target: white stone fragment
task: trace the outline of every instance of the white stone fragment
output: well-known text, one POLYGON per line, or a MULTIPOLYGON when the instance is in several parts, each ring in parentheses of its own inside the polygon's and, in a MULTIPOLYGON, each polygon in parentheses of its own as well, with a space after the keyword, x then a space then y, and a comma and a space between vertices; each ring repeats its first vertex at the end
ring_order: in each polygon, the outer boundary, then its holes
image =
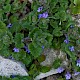
POLYGON ((52 69, 48 72, 44 73, 40 73, 40 75, 36 76, 37 77, 33 80, 39 80, 43 78, 51 75, 59 73, 57 71, 57 69, 52 69))
POLYGON ((66 57, 66 53, 64 53, 64 52, 52 49, 48 49, 43 52, 43 53, 46 57, 45 61, 41 62, 40 64, 43 66, 51 66, 55 60, 57 58, 61 58, 63 60, 62 65, 67 66, 68 64, 68 59, 66 57))
POLYGON ((33 3, 33 0, 27 0, 31 3, 33 3))
POLYGON ((15 75, 28 76, 28 74, 26 70, 24 70, 26 69, 22 67, 23 65, 18 62, 13 61, 8 59, 6 59, 0 56, 0 74, 1 76, 5 76, 9 77, 11 75, 15 75))
MULTIPOLYGON (((68 60, 66 56, 66 52, 65 54, 64 52, 52 49, 46 49, 46 51, 45 49, 43 53, 46 57, 45 61, 41 62, 41 64, 39 65, 46 66, 52 66, 52 65, 56 58, 61 58, 62 60, 61 66, 66 68, 68 65, 68 60)), ((48 72, 44 73, 40 73, 34 80, 39 80, 46 77, 51 75, 59 73, 57 71, 57 69, 53 69, 53 68, 48 72)))

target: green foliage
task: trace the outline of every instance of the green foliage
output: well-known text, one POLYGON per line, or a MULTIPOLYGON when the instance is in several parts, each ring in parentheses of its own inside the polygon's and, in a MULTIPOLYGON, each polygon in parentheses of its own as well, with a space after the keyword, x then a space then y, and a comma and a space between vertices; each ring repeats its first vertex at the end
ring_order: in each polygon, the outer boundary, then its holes
POLYGON ((72 2, 72 4, 70 8, 71 8, 71 12, 74 14, 80 14, 80 0, 74 0, 74 2, 72 2), (75 4, 75 5, 74 6, 74 4, 75 4))
POLYGON ((7 5, 3 7, 5 13, 10 12, 11 8, 10 4, 7 4, 7 5))
POLYGON ((37 71, 37 66, 34 64, 32 64, 30 68, 29 75, 33 77, 33 78, 37 76, 39 73, 38 69, 37 71))
POLYGON ((65 80, 65 78, 60 77, 56 80, 65 80))
POLYGON ((45 55, 42 55, 37 58, 38 62, 43 62, 45 59, 46 58, 45 55))
MULTIPOLYGON (((74 70, 79 71, 80 69, 79 67, 76 67, 77 52, 80 51, 80 28, 77 26, 75 26, 75 22, 72 19, 71 13, 72 14, 80 14, 80 0, 46 0, 46 2, 41 3, 37 0, 33 1, 33 3, 30 3, 26 0, 0 0, 0 55, 1 55, 7 58, 11 55, 16 60, 23 62, 28 69, 30 77, 20 77, 20 76, 13 78, 0 77, 1 80, 31 80, 39 74, 39 72, 43 72, 44 73, 49 71, 52 67, 56 69, 61 66, 62 60, 58 58, 53 62, 53 67, 41 66, 40 63, 45 60, 46 57, 43 55, 42 54, 44 50, 42 47, 43 45, 45 49, 46 48, 50 48, 51 47, 57 50, 61 49, 63 51, 67 54, 74 70), (39 20, 39 14, 45 13, 43 12, 48 12, 48 17, 46 18, 40 18, 39 20), (38 7, 42 6, 43 4, 43 8, 41 12, 37 12, 38 7), (67 38, 66 37, 65 35, 67 35, 69 40, 69 43, 67 44, 63 41, 67 38), (74 46, 75 48, 75 50, 74 51, 70 51, 69 46, 74 46), (14 52, 13 49, 14 47, 19 49, 19 52, 14 52), (28 37, 33 40, 31 40, 31 41, 27 39, 24 37, 28 37), (13 25, 10 27, 8 27, 9 22, 10 23, 13 25), (24 50, 24 46, 28 46, 28 48, 24 50), (70 26, 74 26, 74 28, 70 28, 70 26), (30 50, 30 53, 28 53, 28 50, 30 50), (37 61, 37 63, 34 63, 34 61, 37 61), (22 40, 26 39, 25 42, 22 40), (28 43, 29 41, 31 42, 29 43, 28 43)), ((65 80, 62 77, 58 79, 61 80, 65 80)))
POLYGON ((29 44, 29 50, 31 51, 32 57, 33 55, 35 59, 36 58, 41 55, 42 51, 42 50, 41 46, 38 46, 38 44, 35 48, 34 44, 30 43, 32 44, 29 44))
POLYGON ((23 45, 22 40, 24 36, 24 35, 20 33, 17 33, 14 38, 15 46, 15 47, 20 48, 24 47, 24 43, 23 45))
POLYGON ((53 68, 58 69, 56 68, 60 67, 62 62, 61 59, 58 58, 57 57, 53 63, 53 68))
POLYGON ((50 71, 51 67, 46 66, 42 66, 41 65, 40 70, 42 73, 46 73, 46 72, 50 71))

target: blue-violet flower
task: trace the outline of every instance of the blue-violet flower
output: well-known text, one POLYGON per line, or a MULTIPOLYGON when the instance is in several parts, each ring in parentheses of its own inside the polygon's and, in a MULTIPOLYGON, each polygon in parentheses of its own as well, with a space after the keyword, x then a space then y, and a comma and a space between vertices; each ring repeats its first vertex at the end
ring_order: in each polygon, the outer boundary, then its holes
POLYGON ((9 28, 13 27, 12 26, 12 24, 10 23, 6 26, 9 28))
POLYGON ((44 6, 40 7, 39 7, 37 11, 38 12, 42 11, 43 7, 44 6))
POLYGON ((74 51, 74 46, 70 46, 69 49, 70 51, 74 51))
POLYGON ((79 75, 80 73, 80 72, 75 72, 74 75, 75 76, 79 75))
POLYGON ((66 39, 63 41, 67 44, 70 42, 68 41, 70 40, 66 39))
POLYGON ((16 75, 12 75, 9 77, 14 78, 16 77, 16 75))
POLYGON ((73 28, 75 27, 72 25, 70 25, 71 30, 73 28))
POLYGON ((43 18, 47 18, 48 16, 48 12, 44 12, 42 15, 43 18))
POLYGON ((27 46, 24 46, 24 48, 25 48, 27 53, 30 53, 30 51, 27 46))
POLYGON ((12 49, 15 51, 13 52, 19 52, 19 49, 17 48, 12 49))
POLYGON ((42 18, 42 14, 39 14, 38 17, 39 19, 42 18))
POLYGON ((71 75, 68 71, 65 75, 66 80, 67 80, 71 79, 71 75))
POLYGON ((58 74, 59 73, 60 73, 64 71, 64 68, 60 67, 57 69, 58 74))
POLYGON ((42 46, 42 49, 44 49, 44 46, 42 46))
POLYGON ((76 62, 78 63, 75 65, 80 67, 80 59, 79 58, 76 62))
POLYGON ((44 12, 43 14, 39 14, 38 16, 39 20, 41 18, 47 18, 48 16, 48 12, 44 12))

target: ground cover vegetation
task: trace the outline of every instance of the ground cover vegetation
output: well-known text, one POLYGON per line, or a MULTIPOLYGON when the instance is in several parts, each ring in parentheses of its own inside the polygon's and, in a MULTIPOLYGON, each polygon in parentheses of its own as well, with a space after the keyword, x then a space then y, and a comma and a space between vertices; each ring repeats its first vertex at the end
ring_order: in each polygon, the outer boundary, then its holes
POLYGON ((80 13, 80 0, 45 0, 47 1, 43 4, 41 4, 38 0, 34 0, 33 3, 31 3, 26 0, 0 0, 0 55, 5 57, 11 59, 23 62, 25 65, 28 71, 29 76, 27 78, 26 76, 24 77, 12 75, 11 76, 10 78, 4 77, 0 77, 0 80, 33 80, 39 73, 40 72, 44 72, 44 73, 48 71, 53 67, 56 69, 60 67, 61 59, 56 59, 53 66, 41 66, 40 63, 41 62, 45 60, 45 55, 42 55, 44 49, 49 48, 53 48, 57 50, 61 50, 65 52, 66 53, 68 58, 70 61, 70 65, 68 69, 69 70, 64 71, 64 69, 60 68, 59 68, 59 73, 63 72, 67 74, 62 78, 61 76, 59 80, 71 79, 71 73, 75 72, 73 71, 79 72, 80 70, 80 56, 77 55, 80 55, 80 27, 77 26, 75 22, 72 18, 72 15, 75 15, 80 13), (66 71, 70 71, 71 72, 66 72, 66 71), (67 75, 68 73, 68 77, 67 75))

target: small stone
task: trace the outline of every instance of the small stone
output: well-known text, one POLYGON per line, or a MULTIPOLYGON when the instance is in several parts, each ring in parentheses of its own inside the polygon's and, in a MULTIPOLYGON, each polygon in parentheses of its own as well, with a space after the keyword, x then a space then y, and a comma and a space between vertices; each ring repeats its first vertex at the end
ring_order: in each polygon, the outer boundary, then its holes
POLYGON ((1 56, 0 57, 0 75, 3 76, 10 77, 12 75, 17 75, 24 76, 28 76, 28 74, 26 70, 25 69, 25 65, 23 68, 23 65, 19 62, 7 59, 6 59, 1 56))
POLYGON ((51 75, 59 73, 57 71, 57 69, 51 69, 50 71, 45 73, 41 73, 37 76, 36 77, 34 80, 39 80, 43 78, 51 75))

